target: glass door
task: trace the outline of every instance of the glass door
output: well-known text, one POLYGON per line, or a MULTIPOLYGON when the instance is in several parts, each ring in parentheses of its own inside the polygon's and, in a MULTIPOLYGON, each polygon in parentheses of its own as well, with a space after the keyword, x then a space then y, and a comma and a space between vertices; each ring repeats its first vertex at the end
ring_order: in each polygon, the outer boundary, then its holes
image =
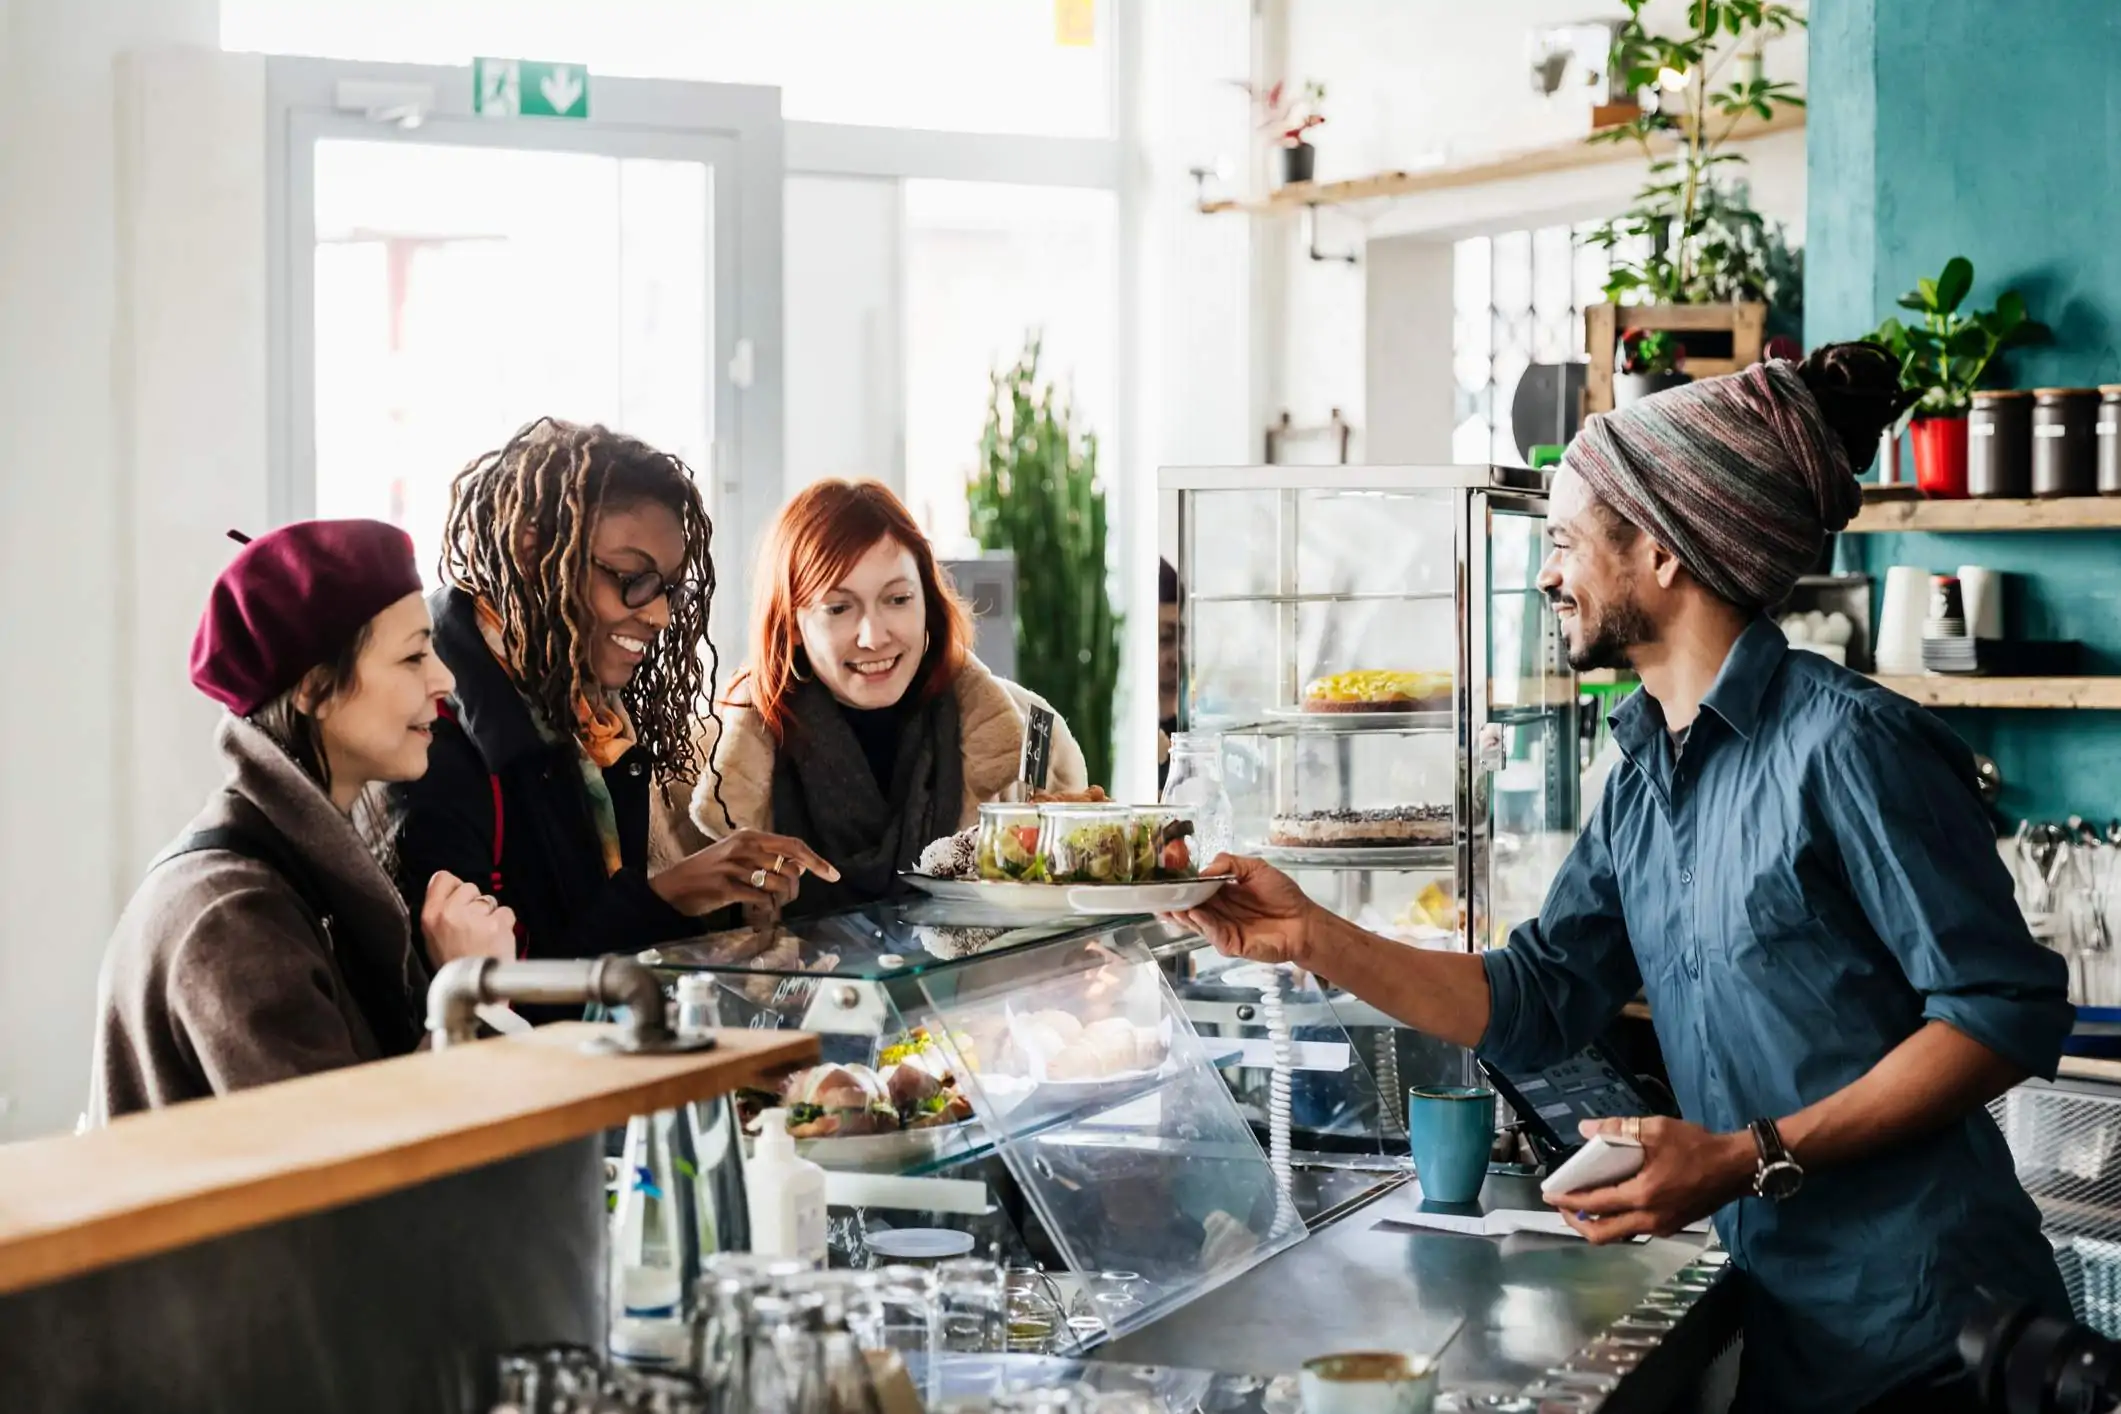
POLYGON ((741 640, 744 551, 779 501, 778 103, 772 90, 590 79, 590 120, 482 117, 471 113, 472 71, 274 60, 272 79, 286 142, 286 182, 273 214, 284 223, 284 279, 274 282, 286 343, 276 518, 366 516, 398 523, 413 536, 424 572, 433 580, 451 480, 464 465, 540 415, 605 424, 679 456, 695 472, 714 521, 718 587, 712 633, 729 650, 741 640), (750 280, 746 256, 771 251, 771 269, 750 280), (768 201, 745 168, 771 166, 768 201))
POLYGON ((1545 499, 1494 489, 1472 498, 1476 630, 1471 649, 1485 665, 1486 693, 1476 693, 1475 789, 1487 798, 1476 812, 1473 947, 1500 946, 1512 926, 1536 914, 1579 829, 1578 686, 1562 652, 1558 621, 1536 581, 1544 556, 1545 499))

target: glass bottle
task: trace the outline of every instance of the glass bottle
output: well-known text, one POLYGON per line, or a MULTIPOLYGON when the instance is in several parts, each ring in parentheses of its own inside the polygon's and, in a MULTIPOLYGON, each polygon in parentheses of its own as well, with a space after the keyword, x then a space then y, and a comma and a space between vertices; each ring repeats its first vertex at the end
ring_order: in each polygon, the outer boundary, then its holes
POLYGON ((698 1277, 699 1247, 692 1179, 677 1163, 684 1121, 676 1110, 635 1116, 629 1123, 612 1226, 610 1315, 616 1330, 619 1322, 667 1322, 682 1329, 698 1277))
POLYGON ((1219 735, 1182 731, 1172 737, 1169 776, 1160 801, 1164 804, 1183 807, 1192 812, 1198 848, 1194 852, 1195 863, 1202 867, 1218 855, 1233 850, 1233 808, 1224 782, 1219 735))

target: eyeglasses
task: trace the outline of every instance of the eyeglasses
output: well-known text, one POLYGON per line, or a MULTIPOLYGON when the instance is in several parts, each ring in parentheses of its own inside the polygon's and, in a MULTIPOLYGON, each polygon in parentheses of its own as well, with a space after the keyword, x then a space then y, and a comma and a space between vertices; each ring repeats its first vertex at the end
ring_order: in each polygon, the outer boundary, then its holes
POLYGON ((637 572, 622 571, 593 558, 592 563, 597 569, 610 576, 617 586, 623 603, 630 609, 644 608, 659 597, 667 597, 672 613, 684 612, 702 598, 705 588, 698 580, 671 580, 655 569, 637 572))

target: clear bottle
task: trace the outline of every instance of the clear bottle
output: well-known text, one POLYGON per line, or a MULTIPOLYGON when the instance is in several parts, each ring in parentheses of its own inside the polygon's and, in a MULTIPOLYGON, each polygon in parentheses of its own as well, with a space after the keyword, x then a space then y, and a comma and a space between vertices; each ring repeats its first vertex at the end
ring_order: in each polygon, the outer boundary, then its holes
POLYGON ((676 1163, 683 1120, 676 1110, 636 1116, 628 1124, 617 1202, 612 1221, 610 1312, 612 1349, 622 1343, 659 1350, 668 1342, 687 1343, 688 1304, 698 1277, 699 1251, 691 1177, 676 1163))
POLYGON ((1204 867, 1216 856, 1233 850, 1233 808, 1224 782, 1220 736, 1196 732, 1179 732, 1172 737, 1169 774, 1160 802, 1192 811, 1198 848, 1192 853, 1197 866, 1204 867))
MULTIPOLYGON (((697 1251, 702 1262, 715 1253, 749 1251, 750 1230, 740 1124, 733 1094, 685 1105, 674 1136, 674 1162, 691 1195, 697 1251)), ((720 1026, 715 981, 707 974, 685 974, 678 979, 676 1029, 681 1037, 694 1036, 720 1026)))

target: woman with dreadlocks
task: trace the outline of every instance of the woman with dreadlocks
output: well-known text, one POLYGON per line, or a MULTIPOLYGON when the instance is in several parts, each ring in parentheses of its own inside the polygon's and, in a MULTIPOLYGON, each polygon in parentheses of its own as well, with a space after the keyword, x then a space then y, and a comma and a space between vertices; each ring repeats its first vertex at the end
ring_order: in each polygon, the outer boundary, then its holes
POLYGON ((678 799, 700 772, 691 722, 703 694, 702 653, 713 584, 708 516, 690 473, 679 459, 609 429, 544 418, 463 469, 453 484, 441 565, 445 586, 432 597, 436 649, 457 678, 457 705, 437 723, 428 774, 399 788, 401 877, 409 885, 443 869, 477 880, 515 912, 523 956, 582 957, 632 950, 702 931, 698 918, 731 904, 791 901, 805 870, 836 878, 831 866, 798 840, 745 831, 674 862, 649 860, 651 787, 678 799))

